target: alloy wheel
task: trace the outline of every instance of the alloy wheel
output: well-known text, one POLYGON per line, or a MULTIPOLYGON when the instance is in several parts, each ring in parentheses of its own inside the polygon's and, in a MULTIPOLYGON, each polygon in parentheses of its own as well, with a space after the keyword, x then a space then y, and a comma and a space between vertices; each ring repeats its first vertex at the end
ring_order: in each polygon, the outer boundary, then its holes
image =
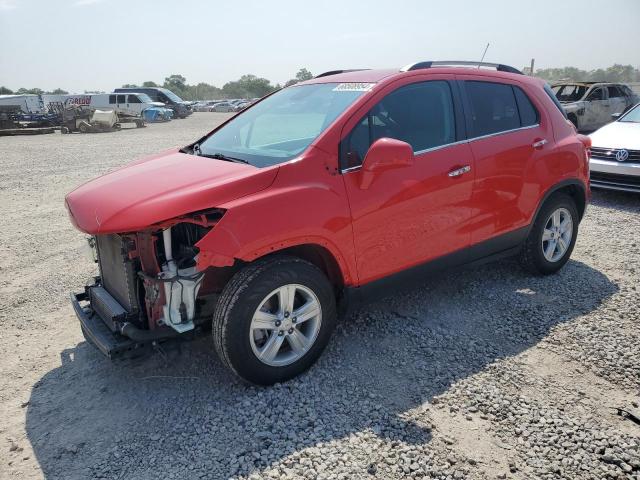
POLYGON ((304 356, 313 345, 319 333, 322 320, 322 309, 318 298, 313 291, 303 285, 295 284, 289 284, 278 288, 267 295, 256 310, 251 321, 249 334, 251 347, 255 355, 261 362, 271 366, 284 366, 292 364, 304 356))
POLYGON ((545 259, 550 262, 558 262, 565 254, 571 244, 573 233, 573 220, 569 211, 565 208, 558 208, 548 218, 543 231, 542 238, 542 248, 545 259))

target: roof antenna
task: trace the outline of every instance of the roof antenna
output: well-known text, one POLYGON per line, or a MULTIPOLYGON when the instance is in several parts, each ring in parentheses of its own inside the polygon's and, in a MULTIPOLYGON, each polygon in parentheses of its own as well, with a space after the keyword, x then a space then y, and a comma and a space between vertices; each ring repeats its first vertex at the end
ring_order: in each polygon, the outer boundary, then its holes
POLYGON ((480 67, 480 63, 481 65, 485 57, 487 51, 490 45, 490 43, 487 43, 487 44, 484 51, 481 59, 479 63, 477 68, 479 69, 480 67))

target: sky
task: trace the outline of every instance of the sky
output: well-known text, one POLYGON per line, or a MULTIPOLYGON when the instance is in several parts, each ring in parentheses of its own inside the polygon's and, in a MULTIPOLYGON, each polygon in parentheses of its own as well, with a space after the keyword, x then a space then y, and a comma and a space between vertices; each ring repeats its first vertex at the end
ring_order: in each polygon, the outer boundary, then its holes
POLYGON ((343 68, 390 68, 425 60, 479 60, 487 43, 491 43, 484 61, 499 62, 522 68, 534 57, 536 68, 571 66, 589 70, 618 63, 640 67, 640 0, 390 0, 270 0, 208 0, 0 0, 0 84, 12 89, 37 87, 47 90, 62 88, 71 92, 90 90, 110 91, 126 83, 140 84, 149 79, 161 84, 170 74, 183 74, 189 84, 204 82, 218 86, 249 73, 270 79, 275 85, 291 78, 304 66, 314 73, 343 68))

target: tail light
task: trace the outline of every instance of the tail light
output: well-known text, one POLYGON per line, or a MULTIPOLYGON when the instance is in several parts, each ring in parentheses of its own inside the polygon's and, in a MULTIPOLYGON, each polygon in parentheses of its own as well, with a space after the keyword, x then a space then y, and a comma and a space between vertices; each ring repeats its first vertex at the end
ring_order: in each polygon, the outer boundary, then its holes
POLYGON ((591 144, 592 146, 591 138, 585 135, 578 134, 577 136, 578 138, 584 146, 585 158, 586 163, 589 164, 591 153, 591 144))

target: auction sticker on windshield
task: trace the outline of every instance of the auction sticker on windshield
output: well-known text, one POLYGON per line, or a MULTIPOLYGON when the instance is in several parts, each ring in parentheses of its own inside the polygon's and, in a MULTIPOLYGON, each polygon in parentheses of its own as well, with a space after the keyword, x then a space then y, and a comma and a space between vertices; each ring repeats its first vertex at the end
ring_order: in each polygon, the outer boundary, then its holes
POLYGON ((361 91, 363 92, 371 90, 375 84, 373 83, 341 83, 334 88, 333 91, 361 91))

